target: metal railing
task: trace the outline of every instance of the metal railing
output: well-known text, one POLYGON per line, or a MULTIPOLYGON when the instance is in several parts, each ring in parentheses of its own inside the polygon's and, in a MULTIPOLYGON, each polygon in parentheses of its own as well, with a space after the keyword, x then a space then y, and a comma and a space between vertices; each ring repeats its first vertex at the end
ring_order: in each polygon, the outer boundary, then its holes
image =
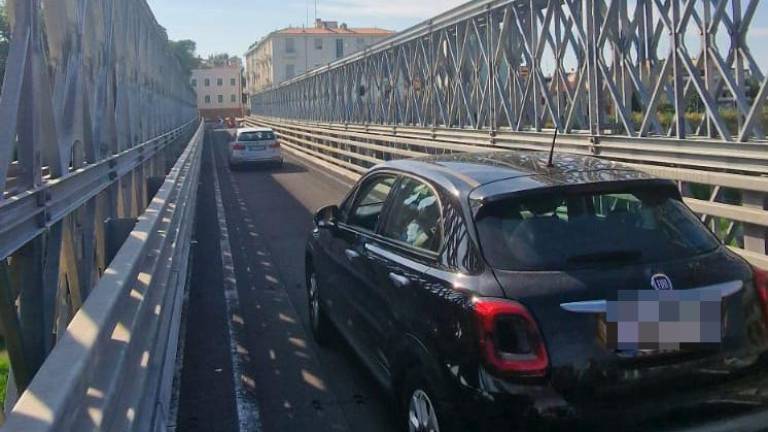
MULTIPOLYGON (((706 146, 685 141, 658 139, 652 145, 638 146, 626 138, 613 138, 602 141, 598 147, 584 137, 566 135, 557 139, 557 150, 578 154, 592 155, 625 162, 652 174, 677 181, 685 197, 686 202, 721 239, 753 264, 768 268, 768 257, 766 253, 766 233, 768 229, 768 212, 764 209, 768 194, 768 150, 732 149, 736 144, 713 142, 706 146), (718 171, 703 169, 718 166, 718 171)), ((528 150, 548 151, 552 141, 552 135, 509 133, 490 137, 483 131, 347 125, 293 121, 270 117, 253 116, 245 120, 247 124, 272 127, 279 137, 282 145, 293 154, 310 160, 347 177, 354 179, 376 164, 387 160, 443 153, 475 151, 528 150)))
POLYGON ((436 152, 507 148, 548 150, 555 128, 560 132, 559 150, 592 155, 636 164, 655 174, 678 181, 687 201, 720 238, 754 263, 767 267, 768 207, 768 144, 763 127, 768 115, 768 76, 752 54, 750 32, 755 17, 768 12, 768 4, 755 0, 474 0, 415 26, 355 54, 250 96, 253 119, 278 128, 287 147, 349 173, 359 173, 379 161, 436 152))
POLYGON ((597 137, 610 134, 631 137, 659 136, 681 138, 697 137, 739 142, 766 138, 763 127, 768 93, 768 78, 753 56, 748 39, 752 22, 761 7, 759 0, 474 0, 361 51, 250 97, 253 114, 324 122, 483 129, 487 130, 538 131, 556 126, 562 133, 577 133, 597 137))
MULTIPOLYGON (((11 26, 11 40, 0 100, 0 302, 0 323, 11 366, 4 413, 20 398, 25 402, 16 409, 7 428, 16 430, 21 418, 52 419, 74 418, 78 408, 70 404, 68 413, 61 413, 55 399, 73 380, 82 379, 81 363, 56 363, 48 354, 75 349, 57 346, 70 337, 84 344, 95 330, 81 324, 83 319, 92 323, 97 311, 81 309, 107 295, 97 288, 117 277, 125 277, 121 244, 135 242, 140 228, 170 179, 195 177, 195 171, 185 167, 182 174, 174 174, 197 147, 186 148, 198 128, 196 100, 185 71, 171 49, 165 31, 158 25, 145 1, 7 0, 5 4, 11 26), (55 371, 59 383, 24 393, 32 382, 41 382, 35 374, 42 368, 55 371), (40 411, 28 411, 32 399, 40 411)), ((87 373, 106 373, 115 367, 102 363, 87 373)), ((128 310, 126 304, 109 316, 112 321, 128 310)), ((111 414, 98 422, 114 422, 111 414)), ((187 235, 188 226, 181 226, 181 235, 187 235)), ((168 206, 186 208, 170 200, 168 206)), ((87 355, 100 357, 99 351, 87 355)))
POLYGON ((195 214, 195 207, 203 141, 202 123, 142 215, 88 297, 76 313, 27 389, 20 397, 1 430, 6 431, 162 430, 167 425, 172 381, 174 376, 179 323, 195 214))

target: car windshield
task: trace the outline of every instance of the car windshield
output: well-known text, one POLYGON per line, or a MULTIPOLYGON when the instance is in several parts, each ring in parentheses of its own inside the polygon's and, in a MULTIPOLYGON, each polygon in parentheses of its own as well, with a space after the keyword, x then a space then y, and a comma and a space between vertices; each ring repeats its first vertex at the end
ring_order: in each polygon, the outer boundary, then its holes
POLYGON ((273 140, 275 137, 273 131, 252 131, 248 132, 243 132, 238 135, 238 141, 245 142, 252 141, 269 140, 273 140))
POLYGON ((584 193, 554 192, 500 200, 484 205, 477 214, 477 224, 482 250, 490 264, 498 269, 528 271, 549 271, 564 270, 616 263, 641 263, 662 261, 697 255, 712 250, 718 246, 718 241, 680 200, 673 189, 656 187, 634 187, 621 190, 584 193))

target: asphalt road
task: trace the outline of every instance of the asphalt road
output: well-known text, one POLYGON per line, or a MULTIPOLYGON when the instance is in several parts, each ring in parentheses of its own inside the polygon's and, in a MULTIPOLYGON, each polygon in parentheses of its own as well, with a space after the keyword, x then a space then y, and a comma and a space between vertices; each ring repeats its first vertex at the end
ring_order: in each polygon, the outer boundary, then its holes
POLYGON ((228 134, 214 131, 206 140, 205 159, 201 181, 192 280, 186 314, 186 332, 177 431, 226 431, 233 430, 268 431, 396 431, 389 398, 362 366, 348 347, 342 345, 327 349, 316 346, 309 329, 303 259, 305 242, 310 230, 313 211, 326 204, 339 202, 350 186, 342 181, 288 158, 283 168, 257 167, 230 171, 226 163, 226 145, 228 134), (232 296, 225 295, 222 251, 213 183, 214 165, 220 186, 237 293, 233 310, 232 296), (227 330, 227 319, 235 329, 233 341, 227 330), (237 396, 237 378, 245 394, 237 396), (241 361, 233 360, 232 351, 241 361))

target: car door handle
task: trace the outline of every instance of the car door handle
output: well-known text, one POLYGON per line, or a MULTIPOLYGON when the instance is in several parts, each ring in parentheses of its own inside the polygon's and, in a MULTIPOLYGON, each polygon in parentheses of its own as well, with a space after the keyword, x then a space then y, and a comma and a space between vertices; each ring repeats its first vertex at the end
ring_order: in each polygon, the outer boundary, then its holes
POLYGON ((360 257, 360 254, 356 251, 352 249, 345 249, 345 253, 346 257, 350 260, 354 260, 360 257))
POLYGON ((403 287, 409 285, 410 283, 410 279, 404 276, 397 274, 391 271, 388 275, 393 284, 399 287, 403 287))

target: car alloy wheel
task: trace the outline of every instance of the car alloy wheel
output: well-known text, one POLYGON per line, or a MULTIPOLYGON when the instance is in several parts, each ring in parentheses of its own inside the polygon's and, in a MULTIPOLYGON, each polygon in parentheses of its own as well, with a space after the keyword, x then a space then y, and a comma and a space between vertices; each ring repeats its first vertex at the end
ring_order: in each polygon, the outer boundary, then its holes
POLYGON ((412 394, 409 405, 408 420, 409 432, 439 432, 440 430, 436 411, 432 402, 426 392, 420 389, 416 389, 412 394))
POLYGON ((312 272, 309 279, 309 309, 311 324, 315 330, 318 330, 320 326, 320 302, 316 274, 312 272))

